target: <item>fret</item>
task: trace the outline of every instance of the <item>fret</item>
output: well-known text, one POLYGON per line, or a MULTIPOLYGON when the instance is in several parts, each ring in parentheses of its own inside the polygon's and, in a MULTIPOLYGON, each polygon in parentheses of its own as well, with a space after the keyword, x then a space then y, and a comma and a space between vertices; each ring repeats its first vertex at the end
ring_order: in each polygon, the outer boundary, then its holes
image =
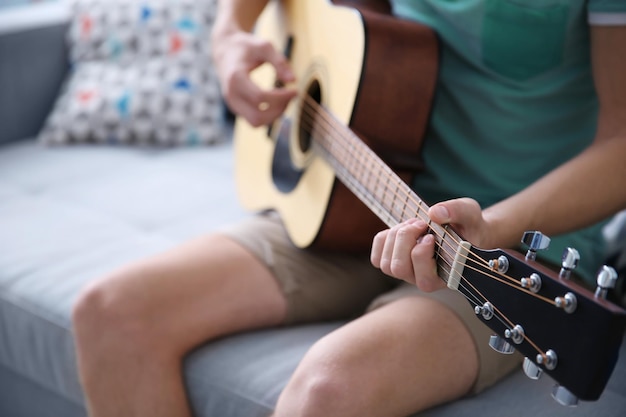
MULTIPOLYGON (((407 209, 410 197, 410 195, 409 193, 405 193, 405 198, 403 203, 402 212, 402 218, 405 218, 407 214, 407 209)), ((418 214, 417 212, 416 214, 418 214)))
MULTIPOLYGON (((448 282, 452 268, 458 255, 465 250, 464 243, 460 237, 445 226, 434 224, 427 216, 428 207, 415 192, 354 134, 348 130, 343 130, 341 140, 332 140, 331 135, 317 134, 313 146, 319 145, 318 151, 326 155, 326 160, 332 165, 338 178, 373 212, 390 227, 412 218, 419 217, 427 221, 432 234, 436 237, 436 254, 438 269, 438 274, 444 281, 448 282), (334 146, 338 143, 347 143, 348 146, 334 146), (411 208, 410 203, 416 204, 411 208)), ((324 133, 324 128, 318 126, 318 117, 313 120, 315 132, 318 128, 324 133)))

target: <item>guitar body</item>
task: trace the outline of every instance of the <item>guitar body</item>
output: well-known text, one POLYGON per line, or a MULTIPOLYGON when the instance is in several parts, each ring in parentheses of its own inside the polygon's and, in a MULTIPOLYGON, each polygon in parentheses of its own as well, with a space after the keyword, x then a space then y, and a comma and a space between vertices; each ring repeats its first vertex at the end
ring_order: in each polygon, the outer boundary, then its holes
MULTIPOLYGON (((257 24, 257 34, 273 43, 277 50, 286 51, 297 80, 297 86, 301 96, 308 94, 330 111, 341 124, 348 126, 356 133, 407 182, 420 168, 419 152, 429 117, 438 70, 438 45, 436 35, 427 27, 377 12, 336 5, 327 0, 288 0, 269 4, 257 24)), ((307 138, 307 124, 303 122, 302 97, 292 101, 283 115, 272 126, 255 128, 241 118, 236 119, 235 134, 236 181, 240 200, 245 208, 256 211, 273 210, 278 211, 292 241, 299 247, 313 247, 330 250, 359 251, 368 250, 374 234, 385 227, 384 223, 342 184, 336 180, 334 169, 314 151, 307 138)), ((265 89, 272 89, 276 81, 273 69, 267 63, 251 73, 253 80, 265 89)))

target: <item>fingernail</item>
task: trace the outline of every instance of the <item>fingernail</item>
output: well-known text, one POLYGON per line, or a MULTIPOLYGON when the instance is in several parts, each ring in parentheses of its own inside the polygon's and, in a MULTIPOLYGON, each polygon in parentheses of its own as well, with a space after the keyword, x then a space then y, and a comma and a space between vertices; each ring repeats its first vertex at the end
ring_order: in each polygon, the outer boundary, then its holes
POLYGON ((443 221, 447 221, 450 217, 448 209, 444 206, 436 206, 438 207, 434 207, 435 213, 438 218, 443 221))
POLYGON ((432 244, 430 243, 434 242, 434 236, 431 234, 425 234, 422 239, 422 243, 427 244, 432 244))
POLYGON ((424 224, 426 224, 423 219, 419 218, 412 218, 408 220, 407 219, 406 224, 409 224, 421 226, 424 224))

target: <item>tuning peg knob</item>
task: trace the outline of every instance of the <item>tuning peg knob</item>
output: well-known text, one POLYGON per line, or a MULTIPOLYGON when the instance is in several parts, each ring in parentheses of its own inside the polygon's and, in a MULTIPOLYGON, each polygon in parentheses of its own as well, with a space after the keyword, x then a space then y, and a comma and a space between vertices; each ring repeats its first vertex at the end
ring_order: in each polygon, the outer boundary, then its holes
POLYGON ((505 330, 505 336, 506 338, 511 340, 516 344, 521 344, 524 340, 525 334, 524 330, 522 326, 518 324, 519 325, 515 325, 513 328, 505 330))
POLYGON ((555 306, 562 309, 569 314, 573 313, 576 309, 578 304, 575 294, 568 292, 562 297, 556 297, 554 301, 555 301, 555 306))
POLYGON ((567 247, 564 251, 562 257, 562 267, 559 274, 560 278, 569 279, 571 275, 572 270, 574 270, 578 265, 580 258, 579 252, 576 249, 567 247))
POLYGON ((502 354, 512 354, 515 350, 512 345, 503 338, 497 335, 491 335, 489 342, 489 346, 496 351, 502 354))
POLYGON ((598 298, 602 298, 606 299, 609 290, 615 287, 618 275, 615 269, 609 266, 604 265, 600 269, 597 275, 597 287, 594 295, 598 298))
POLYGON ((526 231, 523 236, 521 242, 528 246, 528 250, 526 254, 526 260, 536 260, 536 252, 539 250, 543 250, 548 248, 550 243, 550 238, 538 231, 526 231))
POLYGON ((574 407, 578 405, 578 397, 562 386, 558 385, 555 385, 552 391, 552 398, 560 404, 565 406, 574 407))
POLYGON ((558 363, 558 357, 555 351, 550 349, 544 354, 537 354, 536 358, 536 362, 543 365, 546 369, 550 370, 554 370, 558 363))
POLYGON ((476 306, 474 310, 477 315, 481 315, 485 320, 490 320, 494 315, 494 309, 492 304, 488 302, 487 302, 480 306, 476 306))
POLYGON ((510 264, 508 259, 506 256, 502 255, 497 258, 498 259, 493 259, 489 260, 489 267, 493 270, 499 272, 503 274, 507 272, 509 268, 510 264))
POLYGON ((537 380, 542 376, 543 372, 543 370, 539 367, 531 360, 527 357, 524 358, 523 367, 524 373, 526 374, 528 378, 535 380, 537 380))
POLYGON ((528 289, 534 293, 538 293, 540 290, 542 285, 542 281, 540 276, 536 273, 532 273, 529 277, 525 277, 520 280, 521 286, 528 289))

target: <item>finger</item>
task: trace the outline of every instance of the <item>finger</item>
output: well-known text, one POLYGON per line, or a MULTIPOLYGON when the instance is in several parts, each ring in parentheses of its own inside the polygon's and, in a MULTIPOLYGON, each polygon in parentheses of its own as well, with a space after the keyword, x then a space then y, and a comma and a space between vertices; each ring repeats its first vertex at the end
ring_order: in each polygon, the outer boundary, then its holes
POLYGON ((422 221, 414 221, 412 222, 407 222, 402 225, 397 230, 394 244, 394 248, 390 262, 390 272, 392 276, 399 278, 411 283, 415 282, 414 272, 411 255, 413 249, 419 240, 427 230, 427 224, 422 221))
POLYGON ((237 90, 231 94, 231 101, 229 104, 234 112, 239 114, 245 118, 251 124, 256 127, 270 123, 283 113, 290 100, 294 98, 298 93, 292 89, 277 89, 266 91, 261 89, 245 75, 241 74, 237 76, 238 81, 237 86, 237 90))
MULTIPOLYGON (((381 262, 386 240, 387 241, 391 229, 386 229, 376 234, 373 240, 372 247, 370 255, 370 260, 374 267, 380 268, 381 262)), ((413 218, 406 221, 405 220, 405 224, 410 224, 415 223, 421 220, 417 218, 413 218)))
POLYGON ((421 290, 427 292, 431 292, 445 287, 445 283, 437 276, 436 262, 434 257, 435 243, 435 237, 431 234, 426 234, 416 244, 411 252, 411 256, 413 267, 413 274, 415 278, 415 285, 421 290))
POLYGON ((451 200, 433 205, 429 210, 428 215, 433 221, 439 224, 445 224, 449 223, 454 224, 468 224, 476 220, 477 216, 481 214, 481 209, 479 205, 475 200, 468 198, 460 198, 451 200))
POLYGON ((370 256, 370 260, 373 266, 380 269, 380 263, 384 246, 385 241, 388 235, 389 229, 386 229, 376 234, 373 240, 372 245, 370 256))
POLYGON ((448 205, 444 203, 439 203, 434 205, 429 209, 428 214, 429 218, 434 222, 438 224, 445 224, 450 223, 450 215, 448 205))
POLYGON ((394 247, 396 234, 399 226, 395 226, 388 230, 384 243, 379 263, 381 271, 388 275, 391 275, 390 266, 391 261, 393 254, 394 247))
POLYGON ((263 94, 261 101, 247 102, 244 105, 247 116, 247 120, 254 126, 256 127, 269 124, 282 114, 290 101, 296 93, 291 91, 280 89, 282 90, 276 90, 268 94, 263 94))
POLYGON ((265 41, 261 41, 257 47, 254 50, 256 54, 255 58, 259 62, 268 62, 275 68, 277 79, 284 83, 289 83, 295 81, 295 76, 288 61, 284 55, 276 50, 270 42, 265 41))
POLYGON ((468 198, 459 198, 434 205, 429 211, 429 215, 433 221, 439 224, 450 224, 458 234, 467 240, 478 246, 490 245, 490 237, 488 234, 489 230, 485 227, 485 223, 481 207, 475 200, 468 198))

